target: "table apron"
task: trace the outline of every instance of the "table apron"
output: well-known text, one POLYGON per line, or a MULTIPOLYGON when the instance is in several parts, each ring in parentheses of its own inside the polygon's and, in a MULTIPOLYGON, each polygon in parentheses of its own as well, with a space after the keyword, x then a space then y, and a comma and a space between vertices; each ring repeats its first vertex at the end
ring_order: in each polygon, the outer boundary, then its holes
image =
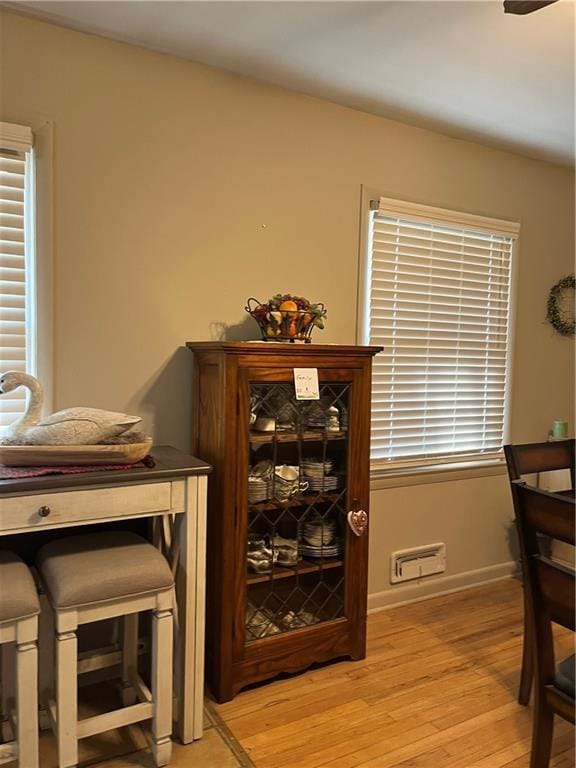
POLYGON ((170 514, 177 514, 186 512, 185 480, 114 487, 94 487, 89 489, 51 492, 0 498, 0 537, 4 535, 62 528, 81 525, 170 514))

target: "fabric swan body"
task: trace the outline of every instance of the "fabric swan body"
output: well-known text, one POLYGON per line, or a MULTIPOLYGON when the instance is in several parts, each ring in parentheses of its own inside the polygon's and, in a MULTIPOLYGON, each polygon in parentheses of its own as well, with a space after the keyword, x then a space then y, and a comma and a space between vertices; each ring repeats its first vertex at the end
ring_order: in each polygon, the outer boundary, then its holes
POLYGON ((0 395, 11 392, 20 386, 28 388, 30 395, 27 412, 9 427, 5 437, 10 443, 18 442, 28 445, 93 445, 125 433, 142 420, 140 417, 93 408, 81 407, 68 408, 52 414, 44 419, 40 418, 43 400, 43 391, 40 382, 33 376, 22 372, 10 371, 0 376, 0 395))

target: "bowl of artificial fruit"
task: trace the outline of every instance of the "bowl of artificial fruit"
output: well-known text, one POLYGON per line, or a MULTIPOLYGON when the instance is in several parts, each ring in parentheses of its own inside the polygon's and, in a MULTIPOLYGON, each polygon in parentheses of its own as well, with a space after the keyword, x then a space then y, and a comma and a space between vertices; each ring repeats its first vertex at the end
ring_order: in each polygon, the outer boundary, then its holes
POLYGON ((245 309, 258 322, 263 340, 268 341, 293 342, 311 342, 310 336, 314 327, 323 329, 326 310, 322 303, 311 304, 306 298, 289 294, 276 294, 264 304, 253 298, 248 299, 245 309))

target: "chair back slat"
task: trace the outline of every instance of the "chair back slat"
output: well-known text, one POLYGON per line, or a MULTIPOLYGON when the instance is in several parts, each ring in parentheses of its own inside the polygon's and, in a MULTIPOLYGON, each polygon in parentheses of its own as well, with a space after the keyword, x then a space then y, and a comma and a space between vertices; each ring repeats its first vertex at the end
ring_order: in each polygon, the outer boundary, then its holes
MULTIPOLYGON (((512 484, 515 495, 522 507, 522 514, 525 520, 525 524, 533 534, 543 534, 552 538, 574 545, 575 541, 575 504, 574 499, 531 487, 520 481, 514 481, 512 484)), ((536 552, 529 552, 530 555, 536 552)))
POLYGON ((570 468, 573 488, 575 483, 575 439, 519 445, 505 445, 504 449, 510 480, 518 480, 524 475, 570 468))
POLYGON ((552 621, 574 631, 575 627, 575 576, 574 572, 540 555, 535 555, 537 577, 541 596, 545 602, 547 611, 552 621))

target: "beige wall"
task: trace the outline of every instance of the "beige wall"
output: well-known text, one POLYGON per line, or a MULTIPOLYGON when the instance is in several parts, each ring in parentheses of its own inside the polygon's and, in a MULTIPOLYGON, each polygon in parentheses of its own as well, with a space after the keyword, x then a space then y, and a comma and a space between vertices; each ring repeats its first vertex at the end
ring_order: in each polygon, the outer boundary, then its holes
MULTIPOLYGON (((570 378, 573 367, 570 342, 557 336, 544 323, 545 301, 550 285, 573 269, 572 174, 566 169, 366 114, 173 58, 64 29, 2 11, 1 119, 37 125, 53 123, 54 147, 55 407, 83 404, 140 413, 158 441, 188 448, 191 355, 181 347, 184 341, 211 338, 223 323, 239 336, 254 328, 244 322, 243 306, 248 295, 263 298, 281 289, 324 301, 330 311, 327 328, 318 341, 354 343, 360 195, 361 184, 393 196, 522 222, 519 258, 512 436, 515 440, 541 439, 554 418, 573 417, 570 378)), ((510 559, 505 532, 511 509, 503 477, 493 477, 374 491, 371 592, 387 591, 388 552, 396 548, 439 540, 448 543, 449 576, 499 565, 510 559)))

